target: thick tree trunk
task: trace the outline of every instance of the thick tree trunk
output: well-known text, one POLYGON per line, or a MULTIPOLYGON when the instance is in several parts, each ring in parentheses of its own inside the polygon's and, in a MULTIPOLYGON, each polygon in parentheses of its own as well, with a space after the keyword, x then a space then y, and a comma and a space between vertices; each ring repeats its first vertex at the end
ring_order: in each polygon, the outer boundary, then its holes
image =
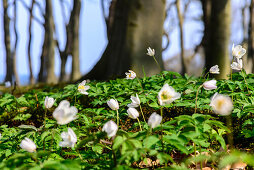
MULTIPOLYGON (((254 0, 251 0, 251 2, 249 8, 250 19, 249 21, 248 36, 248 59, 252 59, 252 63, 254 63, 254 28, 253 30, 254 22, 254 7, 253 9, 254 5, 253 7, 254 2, 253 2, 254 0)), ((252 71, 254 74, 254 66, 252 66, 252 71)))
POLYGON ((8 15, 8 0, 3 0, 3 4, 4 18, 4 39, 6 55, 6 74, 5 81, 9 81, 12 82, 13 78, 13 60, 11 52, 10 37, 10 33, 9 29, 10 23, 10 19, 8 15))
POLYGON ((69 22, 71 36, 72 40, 71 49, 72 60, 72 64, 71 81, 73 81, 78 80, 81 76, 80 70, 79 51, 79 20, 81 5, 81 0, 74 0, 73 10, 72 11, 70 19, 70 24, 69 22))
POLYGON ((207 46, 205 48, 206 52, 206 67, 209 71, 210 66, 219 65, 220 70, 220 74, 216 77, 220 79, 225 79, 230 72, 230 63, 228 47, 230 38, 231 13, 231 1, 229 0, 212 0, 212 6, 210 22, 209 27, 209 34, 208 32, 209 37, 207 46))
POLYGON ((44 41, 42 53, 41 58, 41 66, 39 76, 39 81, 49 83, 56 83, 57 81, 54 71, 55 57, 55 41, 53 36, 54 32, 54 23, 52 13, 52 1, 50 0, 46 0, 45 20, 44 29, 45 27, 44 41))
POLYGON ((112 27, 108 30, 109 36, 108 38, 109 42, 100 60, 91 71, 90 73, 86 75, 83 79, 87 78, 92 79, 104 80, 118 76, 124 76, 124 73, 131 69, 136 72, 138 76, 143 76, 142 66, 147 76, 150 76, 161 71, 156 64, 153 58, 146 55, 147 49, 149 47, 154 48, 156 52, 155 56, 161 67, 163 69, 162 54, 162 43, 163 27, 165 16, 165 0, 117 0, 114 4, 115 6, 114 11, 114 17, 110 15, 113 19, 112 27))
POLYGON ((30 79, 30 84, 34 84, 35 82, 34 76, 33 75, 32 66, 31 51, 31 31, 32 27, 33 13, 33 9, 35 1, 36 0, 32 0, 32 3, 30 8, 29 11, 30 16, 29 21, 28 28, 29 26, 28 31, 28 45, 27 50, 29 65, 29 70, 30 74, 29 81, 30 79))

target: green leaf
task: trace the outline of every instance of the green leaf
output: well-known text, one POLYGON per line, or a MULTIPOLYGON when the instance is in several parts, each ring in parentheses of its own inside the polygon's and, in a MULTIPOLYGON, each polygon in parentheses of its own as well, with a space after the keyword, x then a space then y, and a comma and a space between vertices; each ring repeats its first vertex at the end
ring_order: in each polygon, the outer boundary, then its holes
POLYGON ((147 148, 151 148, 151 146, 152 146, 158 142, 159 141, 158 137, 154 136, 149 136, 145 138, 143 142, 144 147, 147 148))

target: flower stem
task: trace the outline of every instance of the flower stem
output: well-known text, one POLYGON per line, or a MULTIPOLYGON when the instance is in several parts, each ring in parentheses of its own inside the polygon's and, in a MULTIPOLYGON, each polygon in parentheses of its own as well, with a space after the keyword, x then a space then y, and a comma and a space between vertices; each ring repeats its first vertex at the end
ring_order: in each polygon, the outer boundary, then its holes
MULTIPOLYGON (((200 167, 201 170, 203 169, 203 162, 201 160, 200 165, 201 169, 200 167)), ((199 151, 200 153, 201 156, 202 149, 201 144, 199 149, 201 150, 199 151)))
MULTIPOLYGON (((194 147, 194 155, 196 159, 196 145, 197 144, 193 143, 194 147)), ((195 163, 196 168, 197 170, 197 163, 195 163)))
POLYGON ((46 129, 46 121, 47 113, 47 109, 46 109, 44 117, 44 129, 46 129))
MULTIPOLYGON (((161 137, 162 149, 162 153, 164 151, 164 147, 163 138, 163 130, 162 121, 161 124, 161 137)), ((160 110, 162 119, 163 121, 163 107, 160 108, 160 110)))
POLYGON ((144 91, 144 90, 140 81, 139 78, 136 78, 138 81, 141 87, 142 91, 144 91))
POLYGON ((116 110, 117 114, 117 126, 119 126, 119 114, 118 110, 116 110))
POLYGON ((139 120, 137 117, 138 124, 139 122, 140 129, 142 132, 142 128, 139 120))
POLYGON ((197 101, 200 88, 202 88, 203 85, 202 85, 198 87, 196 94, 195 105, 195 109, 194 113, 196 113, 197 107, 197 101))
POLYGON ((143 121, 147 123, 144 116, 141 105, 138 106, 140 106, 140 110, 143 118, 145 120, 143 121))
POLYGON ((83 161, 83 159, 78 149, 76 149, 77 152, 81 161, 83 161))
POLYGON ((233 140, 232 125, 232 119, 231 115, 227 115, 229 116, 226 116, 226 120, 227 126, 230 131, 231 132, 227 133, 227 138, 229 145, 232 150, 233 146, 233 142, 234 144, 233 140))
POLYGON ((243 68, 241 71, 243 75, 244 81, 245 81, 248 92, 248 94, 250 94, 247 81, 246 80, 244 71, 243 73, 243 68))
POLYGON ((153 54, 153 58, 158 66, 161 72, 161 68, 154 55, 153 54))

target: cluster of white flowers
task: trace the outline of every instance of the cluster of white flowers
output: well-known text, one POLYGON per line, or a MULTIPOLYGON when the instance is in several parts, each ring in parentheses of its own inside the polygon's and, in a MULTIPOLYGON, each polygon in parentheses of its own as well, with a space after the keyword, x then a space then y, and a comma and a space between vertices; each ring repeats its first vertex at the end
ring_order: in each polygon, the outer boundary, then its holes
MULTIPOLYGON (((69 101, 63 99, 53 113, 53 116, 56 120, 58 125, 64 125, 69 123, 77 118, 78 109, 75 107, 70 105, 69 101)), ((215 93, 211 99, 210 105, 215 113, 225 116, 230 114, 233 108, 233 104, 231 98, 225 95, 215 93)), ((171 103, 181 97, 180 93, 176 92, 174 88, 165 83, 157 95, 159 105, 163 106, 171 103)), ((59 144, 60 147, 74 147, 77 142, 77 137, 74 131, 70 127, 67 132, 62 132, 61 136, 63 140, 59 144)), ((242 70, 242 61, 241 57, 245 54, 246 50, 239 45, 238 44, 235 48, 233 44, 232 55, 235 57, 237 62, 232 62, 231 68, 237 70, 242 70)), ((139 113, 136 107, 141 107, 141 102, 137 93, 136 96, 130 96, 131 103, 126 106, 130 107, 127 110, 128 116, 133 119, 138 119, 139 113)), ((110 138, 116 136, 118 129, 118 124, 111 120, 110 120, 103 125, 102 131, 106 132, 109 139, 110 138)), ((30 138, 26 138, 21 141, 20 147, 25 150, 29 152, 36 152, 36 145, 30 138)), ((152 129, 156 127, 161 124, 162 120, 162 116, 155 112, 150 115, 148 120, 148 124, 152 129)), ((206 90, 213 90, 217 88, 216 83, 218 82, 215 80, 209 80, 211 81, 206 81, 199 87, 203 87, 206 90)), ((91 87, 86 85, 86 79, 78 85, 78 91, 83 94, 88 95, 87 90, 91 87)), ((119 104, 117 100, 113 99, 107 100, 107 104, 112 110, 116 110, 118 115, 119 104)), ((54 98, 46 96, 44 103, 45 109, 51 109, 55 102, 54 98)), ((219 67, 220 66, 216 65, 210 68, 209 73, 214 74, 219 74, 219 67)), ((129 69, 129 73, 125 73, 126 75, 126 79, 133 79, 136 77, 136 73, 129 69)), ((151 56, 155 56, 155 51, 149 47, 147 50, 147 55, 151 56)), ((142 109, 141 112, 143 114, 142 109)), ((1 132, 0 137, 1 139, 1 132)))
POLYGON ((234 46, 234 45, 233 43, 232 50, 232 56, 235 57, 235 61, 231 64, 231 68, 235 70, 239 70, 241 71, 243 67, 242 59, 243 55, 247 52, 246 51, 241 45, 234 46))

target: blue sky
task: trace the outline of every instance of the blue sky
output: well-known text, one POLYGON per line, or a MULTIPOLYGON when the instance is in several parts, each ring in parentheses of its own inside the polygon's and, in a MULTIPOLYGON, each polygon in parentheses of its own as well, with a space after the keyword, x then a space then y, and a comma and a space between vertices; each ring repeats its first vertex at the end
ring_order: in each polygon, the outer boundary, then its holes
MULTIPOLYGON (((98 61, 106 46, 107 42, 105 26, 99 0, 83 0, 81 9, 80 26, 80 69, 83 74, 87 73, 96 63, 98 61)), ((26 50, 28 44, 27 40, 28 34, 27 35, 28 27, 28 12, 19 1, 17 1, 18 7, 18 32, 20 39, 18 43, 17 56, 17 67, 19 75, 27 75, 29 74, 26 50)), ((202 22, 193 21, 189 18, 202 16, 201 6, 197 1, 191 4, 188 11, 188 19, 185 20, 184 28, 185 44, 185 48, 188 49, 192 48, 199 43, 202 36, 203 27, 202 22)), ((38 74, 40 67, 40 60, 39 60, 42 48, 44 31, 40 25, 35 21, 33 21, 32 30, 32 63, 34 75, 38 74)), ((241 22, 241 13, 239 6, 243 5, 243 0, 233 0, 232 9, 233 16, 232 23, 232 42, 238 43, 241 42, 242 37, 242 33, 239 22, 241 22)), ((177 20, 170 22, 171 27, 166 22, 165 28, 172 28, 172 31, 170 35, 171 42, 169 47, 163 54, 163 59, 166 59, 180 52, 179 41, 179 34, 177 20)), ((63 23, 63 19, 59 2, 59 0, 53 0, 53 6, 54 10, 53 14, 56 23, 57 35, 60 39, 60 47, 62 47, 65 41, 65 37, 63 23)), ((0 11, 0 66, 0 75, 5 75, 5 60, 3 32, 3 12, 1 8, 0 11)), ((59 75, 60 67, 60 62, 59 55, 56 53, 56 60, 55 71, 56 75, 59 75)), ((33 14, 42 21, 44 21, 37 6, 33 14)), ((71 1, 65 1, 70 4, 65 6, 65 13, 68 17, 70 5, 72 7, 71 1)), ((71 61, 68 60, 66 68, 67 72, 69 73, 71 69, 71 61)), ((173 7, 171 14, 176 19, 176 9, 173 7)), ((10 16, 13 16, 12 7, 8 11, 10 16)), ((30 6, 31 0, 24 1, 30 6)), ((44 4, 43 1, 39 1, 44 8, 44 4)), ((0 1, 0 5, 2 8, 2 1, 0 1)), ((12 38, 12 45, 14 41, 12 38)), ((12 34, 13 30, 11 30, 12 34)))

